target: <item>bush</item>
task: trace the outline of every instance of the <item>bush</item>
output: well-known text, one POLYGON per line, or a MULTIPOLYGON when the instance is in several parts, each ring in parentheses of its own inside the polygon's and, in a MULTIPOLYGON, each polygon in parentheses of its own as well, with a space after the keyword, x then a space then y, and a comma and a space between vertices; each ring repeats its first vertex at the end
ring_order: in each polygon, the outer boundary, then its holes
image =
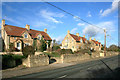
POLYGON ((46 44, 44 39, 43 41, 43 36, 40 41, 40 45, 39 50, 42 52, 46 50, 47 49, 47 45, 46 44))
POLYGON ((58 50, 59 49, 61 48, 58 46, 53 46, 52 49, 54 51, 58 50))
POLYGON ((35 53, 35 49, 31 46, 27 46, 23 48, 23 55, 26 57, 28 57, 28 55, 34 55, 35 53))
POLYGON ((78 51, 74 53, 81 53, 79 54, 83 53, 81 54, 90 53, 90 50, 88 49, 81 49, 78 51))
POLYGON ((11 54, 2 55, 2 69, 5 69, 14 67, 19 65, 22 64, 22 59, 25 58, 24 56, 20 55, 16 55, 9 53, 11 54))
POLYGON ((10 52, 17 51, 21 51, 19 50, 18 49, 14 47, 14 43, 10 43, 9 48, 8 52, 9 51, 10 52))
POLYGON ((73 54, 72 50, 70 49, 60 49, 62 50, 58 49, 58 53, 61 54, 73 54))

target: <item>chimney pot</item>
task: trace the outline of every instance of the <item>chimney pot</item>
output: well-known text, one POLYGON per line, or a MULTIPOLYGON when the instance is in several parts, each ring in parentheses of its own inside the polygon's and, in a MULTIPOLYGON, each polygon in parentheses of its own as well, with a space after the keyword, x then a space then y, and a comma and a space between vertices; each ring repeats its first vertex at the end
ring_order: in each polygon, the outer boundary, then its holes
POLYGON ((85 35, 82 36, 85 38, 85 35))
POLYGON ((79 38, 79 33, 77 33, 76 34, 79 38))
POLYGON ((6 20, 2 19, 2 25, 5 25, 5 21, 6 20))
POLYGON ((26 24, 25 28, 28 30, 30 30, 30 25, 26 24))
POLYGON ((95 37, 94 40, 95 41, 96 41, 95 37))
POLYGON ((89 41, 91 41, 91 37, 90 36, 89 41))
POLYGON ((47 33, 47 29, 45 27, 44 32, 47 33))
POLYGON ((67 33, 69 34, 70 32, 68 29, 67 33))

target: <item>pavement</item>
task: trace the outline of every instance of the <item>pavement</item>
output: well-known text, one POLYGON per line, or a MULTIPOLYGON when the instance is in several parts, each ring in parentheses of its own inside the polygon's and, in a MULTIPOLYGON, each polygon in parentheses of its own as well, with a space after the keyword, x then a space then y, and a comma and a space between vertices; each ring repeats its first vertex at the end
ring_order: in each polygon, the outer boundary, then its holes
POLYGON ((62 78, 84 78, 88 77, 88 73, 89 74, 91 74, 93 75, 89 75, 89 77, 94 77, 93 74, 94 74, 95 76, 96 75, 98 70, 100 70, 98 71, 102 73, 102 74, 106 72, 111 73, 111 71, 109 71, 111 70, 109 69, 113 70, 118 67, 118 56, 114 56, 112 57, 108 57, 103 59, 99 58, 95 59, 87 60, 75 62, 66 63, 56 64, 51 64, 46 66, 36 67, 31 68, 27 68, 23 66, 24 67, 20 67, 4 70, 2 70, 2 78, 10 78, 14 77, 19 78, 55 78, 53 79, 62 78), (110 69, 106 66, 102 61, 99 60, 102 60, 110 66, 110 68, 110 69))

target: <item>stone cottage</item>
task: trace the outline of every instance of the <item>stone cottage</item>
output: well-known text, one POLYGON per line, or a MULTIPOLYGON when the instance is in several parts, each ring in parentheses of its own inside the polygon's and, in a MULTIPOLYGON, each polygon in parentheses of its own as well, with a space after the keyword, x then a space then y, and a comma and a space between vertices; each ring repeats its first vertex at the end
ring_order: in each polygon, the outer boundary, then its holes
POLYGON ((4 47, 7 51, 9 48, 10 43, 13 43, 15 48, 19 49, 17 50, 23 50, 21 49, 27 45, 31 45, 32 46, 34 42, 35 39, 37 41, 37 45, 39 45, 39 41, 41 40, 42 37, 46 42, 47 46, 47 48, 51 46, 48 46, 48 42, 50 41, 51 42, 52 41, 51 37, 47 34, 47 29, 44 29, 44 31, 41 31, 30 29, 30 25, 28 25, 26 24, 25 28, 15 26, 11 25, 9 25, 5 24, 5 20, 3 18, 1 28, 1 36, 4 42, 5 47, 4 47))
POLYGON ((62 47, 60 48, 65 49, 71 49, 74 53, 74 51, 78 51, 80 49, 87 49, 89 47, 89 48, 93 48, 95 50, 101 50, 101 43, 97 41, 93 40, 90 38, 90 40, 88 40, 85 38, 85 34, 83 37, 79 36, 79 33, 76 33, 76 35, 70 33, 69 29, 67 33, 67 34, 62 42, 62 47), (89 45, 90 45, 91 46, 89 46, 89 45))

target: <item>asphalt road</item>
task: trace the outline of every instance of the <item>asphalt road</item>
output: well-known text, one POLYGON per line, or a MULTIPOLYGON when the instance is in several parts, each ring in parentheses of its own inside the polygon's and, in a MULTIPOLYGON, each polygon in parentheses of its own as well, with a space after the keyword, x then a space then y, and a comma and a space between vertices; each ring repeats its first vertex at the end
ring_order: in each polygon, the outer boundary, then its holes
POLYGON ((117 74, 115 73, 115 69, 119 68, 120 66, 118 66, 118 57, 120 60, 120 56, 113 56, 115 57, 106 58, 98 60, 92 61, 87 62, 83 63, 70 66, 57 69, 46 71, 41 72, 37 73, 30 74, 22 76, 16 77, 14 78, 32 78, 30 79, 39 78, 53 78, 51 79, 56 80, 62 78, 111 78, 116 77, 117 74))

